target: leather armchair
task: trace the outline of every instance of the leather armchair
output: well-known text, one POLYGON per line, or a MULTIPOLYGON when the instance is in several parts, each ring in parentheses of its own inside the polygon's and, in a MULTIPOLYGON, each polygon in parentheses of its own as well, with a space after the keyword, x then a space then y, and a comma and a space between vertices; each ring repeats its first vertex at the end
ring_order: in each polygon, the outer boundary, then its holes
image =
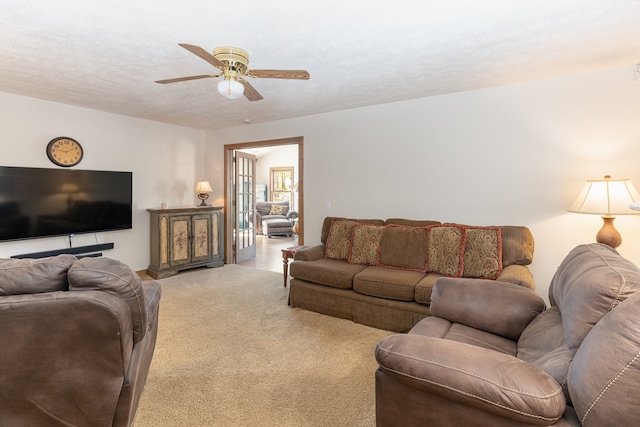
POLYGON ((550 307, 546 310, 543 300, 531 290, 507 283, 470 279, 441 278, 434 285, 431 307, 433 316, 420 321, 407 335, 396 334, 381 340, 375 351, 379 367, 376 373, 376 413, 378 426, 530 426, 537 425, 574 426, 636 425, 640 416, 640 406, 637 401, 637 386, 640 382, 640 269, 604 244, 580 245, 570 252, 557 270, 550 287, 550 307))
POLYGON ((64 426, 131 426, 143 389, 155 347, 157 332, 160 285, 153 281, 141 281, 137 274, 120 262, 106 258, 85 258, 78 260, 73 255, 61 255, 51 258, 32 260, 0 260, 0 367, 0 424, 13 427, 64 426))

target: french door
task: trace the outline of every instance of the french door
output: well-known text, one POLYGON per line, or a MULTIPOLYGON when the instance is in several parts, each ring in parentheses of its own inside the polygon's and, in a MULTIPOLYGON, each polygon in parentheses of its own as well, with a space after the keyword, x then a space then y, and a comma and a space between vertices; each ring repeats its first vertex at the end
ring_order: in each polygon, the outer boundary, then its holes
POLYGON ((236 263, 240 263, 256 256, 256 211, 255 206, 256 198, 255 194, 256 190, 255 173, 256 175, 256 156, 251 154, 239 151, 235 151, 235 216, 234 232, 235 236, 235 253, 236 263))

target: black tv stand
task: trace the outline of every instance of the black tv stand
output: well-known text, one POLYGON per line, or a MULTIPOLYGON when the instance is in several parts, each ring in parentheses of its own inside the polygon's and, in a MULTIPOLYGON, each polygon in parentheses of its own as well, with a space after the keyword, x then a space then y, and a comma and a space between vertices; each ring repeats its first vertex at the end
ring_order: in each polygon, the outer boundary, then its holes
POLYGON ((72 247, 61 249, 29 253, 10 256, 13 258, 41 258, 59 255, 62 254, 71 254, 76 255, 80 258, 88 256, 99 256, 103 255, 98 251, 106 250, 114 248, 114 243, 102 243, 104 244, 99 244, 75 247, 72 247))

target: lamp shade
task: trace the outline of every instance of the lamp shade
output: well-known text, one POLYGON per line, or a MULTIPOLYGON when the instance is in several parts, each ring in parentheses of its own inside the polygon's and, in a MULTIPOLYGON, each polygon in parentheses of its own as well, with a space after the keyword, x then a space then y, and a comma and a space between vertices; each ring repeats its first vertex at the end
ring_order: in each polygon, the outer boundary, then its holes
POLYGON ((213 191, 213 190, 208 181, 203 180, 199 182, 198 182, 196 186, 195 191, 197 193, 209 193, 213 191))
POLYGON ((640 196, 629 179, 612 179, 608 175, 600 180, 588 180, 585 185, 581 193, 568 210, 570 212, 611 216, 633 214, 638 214, 630 209, 630 205, 640 200, 640 196))
POLYGON ((229 99, 236 99, 242 97, 244 93, 244 85, 233 78, 227 78, 218 83, 217 88, 219 94, 229 99))

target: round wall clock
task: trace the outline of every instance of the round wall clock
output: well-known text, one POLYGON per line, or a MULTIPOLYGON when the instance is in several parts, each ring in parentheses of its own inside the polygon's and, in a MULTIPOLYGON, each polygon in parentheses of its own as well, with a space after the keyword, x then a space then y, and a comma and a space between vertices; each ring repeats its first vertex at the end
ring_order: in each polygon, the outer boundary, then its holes
POLYGON ((69 167, 77 165, 83 159, 83 149, 79 142, 69 137, 57 137, 50 141, 47 146, 46 151, 48 158, 56 165, 64 167, 69 167))

